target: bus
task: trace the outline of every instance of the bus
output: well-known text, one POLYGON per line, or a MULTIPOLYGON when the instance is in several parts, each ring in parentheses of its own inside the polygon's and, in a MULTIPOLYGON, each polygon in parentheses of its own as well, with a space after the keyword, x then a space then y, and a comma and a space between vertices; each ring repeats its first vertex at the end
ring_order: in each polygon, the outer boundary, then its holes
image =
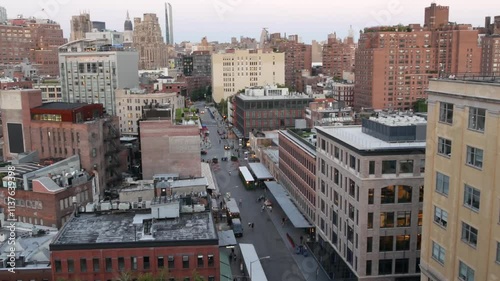
POLYGON ((242 166, 240 168, 239 166, 240 177, 244 185, 247 189, 253 189, 255 186, 255 182, 254 178, 246 166, 242 166))
POLYGON ((238 207, 238 205, 235 199, 233 198, 228 199, 226 198, 225 200, 227 215, 228 222, 235 218, 240 218, 240 211, 238 207))

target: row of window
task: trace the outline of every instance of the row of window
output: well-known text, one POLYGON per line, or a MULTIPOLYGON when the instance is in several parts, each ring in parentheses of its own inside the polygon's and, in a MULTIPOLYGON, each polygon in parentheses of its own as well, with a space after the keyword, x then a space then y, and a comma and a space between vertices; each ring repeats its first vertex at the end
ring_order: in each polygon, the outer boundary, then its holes
MULTIPOLYGON (((383 259, 379 260, 378 269, 378 275, 382 275, 401 274, 409 273, 409 268, 410 264, 408 258, 404 258, 400 259, 394 259, 396 260, 388 259, 383 259), (394 270, 393 268, 394 265, 394 270)), ((366 260, 366 275, 369 276, 373 275, 374 273, 372 269, 372 260, 366 260)), ((420 260, 421 259, 417 258, 415 268, 415 272, 420 272, 420 260)))
MULTIPOLYGON (((464 184, 464 190, 463 205, 468 208, 474 211, 479 212, 480 208, 481 194, 480 190, 468 184, 464 184)), ((436 192, 444 196, 448 196, 449 192, 450 178, 446 175, 436 171, 436 189, 435 187, 436 192)))
MULTIPOLYGON (((408 227, 412 226, 411 225, 411 211, 399 211, 395 212, 380 212, 380 228, 408 227)), ((368 229, 373 229, 374 225, 374 213, 370 212, 368 213, 367 226, 368 229)), ((422 226, 422 211, 420 210, 418 214, 417 220, 418 226, 422 226)))
MULTIPOLYGON (((82 272, 80 273, 91 272, 101 272, 101 260, 98 258, 93 258, 90 264, 86 258, 79 258, 79 271, 76 268, 74 259, 68 259, 64 261, 59 260, 55 260, 54 265, 56 273, 63 273, 63 262, 68 273, 82 272)), ((138 257, 130 257, 127 262, 125 257, 119 257, 115 259, 108 257, 104 259, 105 263, 105 272, 113 272, 114 268, 117 267, 119 271, 123 271, 127 269, 134 270, 138 270, 138 257)), ((175 269, 176 267, 175 256, 167 256, 166 260, 164 256, 158 256, 156 262, 157 268, 162 268, 175 269)), ((214 255, 207 255, 207 259, 202 255, 197 255, 196 264, 196 268, 211 267, 215 267, 214 255), (206 259, 206 265, 204 264, 206 259)), ((150 270, 152 266, 150 256, 142 256, 142 270, 150 270)), ((190 256, 186 255, 182 255, 182 269, 190 269, 190 256)))
MULTIPOLYGON (((470 107, 469 106, 468 123, 468 129, 479 132, 484 132, 485 128, 486 114, 486 110, 482 108, 470 107)), ((439 122, 440 122, 452 125, 453 124, 454 108, 454 104, 441 102, 439 109, 439 122)))
MULTIPOLYGON (((474 167, 482 170, 483 164, 483 150, 478 148, 466 145, 466 164, 474 167)), ((451 157, 452 147, 452 141, 448 139, 442 137, 438 137, 438 149, 437 153, 442 156, 449 158, 451 157)))

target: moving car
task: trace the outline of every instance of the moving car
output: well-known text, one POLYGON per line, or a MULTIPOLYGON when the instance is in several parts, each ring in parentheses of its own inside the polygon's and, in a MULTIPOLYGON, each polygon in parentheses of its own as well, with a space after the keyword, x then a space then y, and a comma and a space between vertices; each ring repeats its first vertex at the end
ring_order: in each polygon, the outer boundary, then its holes
POLYGON ((213 163, 218 163, 218 158, 214 157, 212 160, 213 163))
POLYGON ((234 234, 235 237, 242 237, 243 235, 243 228, 240 219, 232 219, 232 227, 234 234))
POLYGON ((231 149, 229 145, 225 145, 224 148, 226 150, 230 150, 231 149))
POLYGON ((206 155, 207 153, 207 151, 202 150, 201 153, 201 155, 206 155))

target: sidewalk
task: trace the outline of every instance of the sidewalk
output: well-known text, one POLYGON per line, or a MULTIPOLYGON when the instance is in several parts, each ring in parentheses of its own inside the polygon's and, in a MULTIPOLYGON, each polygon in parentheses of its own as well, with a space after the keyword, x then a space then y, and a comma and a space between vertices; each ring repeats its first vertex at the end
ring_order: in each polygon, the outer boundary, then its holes
POLYGON ((275 226, 288 249, 292 252, 293 258, 300 269, 304 277, 308 281, 331 281, 324 270, 320 267, 318 262, 312 254, 309 248, 307 248, 308 254, 307 258, 302 255, 297 255, 288 238, 287 234, 293 239, 294 243, 299 244, 300 242, 300 236, 303 236, 306 240, 306 236, 301 229, 297 229, 292 225, 290 221, 286 221, 285 225, 282 227, 282 218, 286 216, 279 205, 273 205, 272 211, 266 208, 268 215, 275 226), (318 277, 316 276, 318 268, 319 267, 318 277))

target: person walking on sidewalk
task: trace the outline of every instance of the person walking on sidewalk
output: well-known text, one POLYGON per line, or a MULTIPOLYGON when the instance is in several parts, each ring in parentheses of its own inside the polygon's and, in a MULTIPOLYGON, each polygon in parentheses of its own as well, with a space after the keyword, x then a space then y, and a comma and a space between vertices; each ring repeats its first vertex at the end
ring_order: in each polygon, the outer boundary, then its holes
POLYGON ((284 226, 285 222, 285 217, 283 217, 282 220, 282 226, 284 226))
POLYGON ((242 206, 242 199, 239 199, 239 206, 242 206))

